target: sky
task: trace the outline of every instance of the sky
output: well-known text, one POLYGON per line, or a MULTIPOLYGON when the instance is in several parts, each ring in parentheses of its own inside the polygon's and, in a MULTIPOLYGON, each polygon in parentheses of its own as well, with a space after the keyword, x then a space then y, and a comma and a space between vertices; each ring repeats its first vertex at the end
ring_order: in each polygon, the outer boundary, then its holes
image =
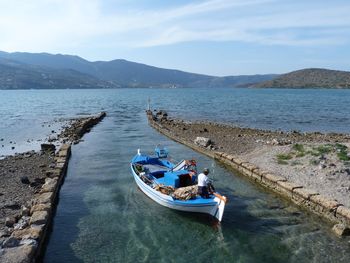
POLYGON ((44 52, 77 55, 91 61, 103 60, 124 59, 164 68, 169 68, 217 76, 251 74, 284 73, 303 68, 315 67, 350 71, 350 0, 201 0, 187 1, 179 0, 30 0, 0 0, 0 50, 10 52, 44 52))

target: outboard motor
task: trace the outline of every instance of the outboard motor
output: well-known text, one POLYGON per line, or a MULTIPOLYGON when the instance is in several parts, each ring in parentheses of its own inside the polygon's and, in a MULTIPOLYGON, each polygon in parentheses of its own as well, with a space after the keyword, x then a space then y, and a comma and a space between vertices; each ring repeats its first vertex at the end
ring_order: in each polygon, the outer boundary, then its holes
POLYGON ((155 152, 158 158, 167 158, 168 156, 168 152, 166 148, 161 148, 157 146, 155 149, 155 152))

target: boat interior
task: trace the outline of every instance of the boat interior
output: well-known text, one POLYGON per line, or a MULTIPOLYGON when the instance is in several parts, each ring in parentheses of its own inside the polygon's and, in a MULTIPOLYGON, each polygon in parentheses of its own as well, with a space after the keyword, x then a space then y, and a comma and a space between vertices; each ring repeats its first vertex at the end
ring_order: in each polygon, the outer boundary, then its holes
POLYGON ((153 182, 157 184, 161 184, 175 188, 187 187, 196 184, 196 175, 194 175, 185 169, 180 169, 174 170, 173 168, 179 166, 177 165, 175 166, 167 160, 165 159, 154 158, 146 156, 142 157, 140 156, 139 160, 135 163, 133 165, 135 172, 141 177, 146 177, 145 179, 148 183, 153 182))

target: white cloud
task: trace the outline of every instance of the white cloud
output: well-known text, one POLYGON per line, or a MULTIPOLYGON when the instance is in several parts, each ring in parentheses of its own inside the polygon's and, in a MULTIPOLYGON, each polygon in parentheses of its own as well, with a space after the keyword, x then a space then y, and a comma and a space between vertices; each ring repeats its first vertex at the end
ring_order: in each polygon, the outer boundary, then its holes
POLYGON ((115 48, 122 47, 145 47, 167 45, 184 42, 195 41, 237 41, 273 45, 336 45, 350 42, 346 36, 350 35, 350 17, 347 13, 350 8, 350 4, 338 3, 334 2, 321 5, 314 5, 310 8, 305 8, 301 3, 288 2, 288 8, 283 8, 286 1, 260 0, 211 0, 198 2, 175 7, 159 9, 129 9, 114 7, 107 14, 104 10, 102 0, 35 0, 31 1, 19 0, 8 1, 0 0, 0 50, 16 51, 14 50, 44 51, 66 50, 84 45, 90 45, 97 48, 103 45, 98 43, 102 40, 114 44, 115 48))

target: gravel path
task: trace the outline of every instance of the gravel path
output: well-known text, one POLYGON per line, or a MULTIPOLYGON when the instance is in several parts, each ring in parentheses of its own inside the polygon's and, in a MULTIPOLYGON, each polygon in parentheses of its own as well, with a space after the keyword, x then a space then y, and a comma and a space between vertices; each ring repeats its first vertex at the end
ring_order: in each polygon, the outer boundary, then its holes
MULTIPOLYGON (((6 158, 0 159, 0 246, 4 237, 8 236, 13 229, 13 225, 21 216, 23 207, 30 207, 29 203, 36 193, 40 189, 42 184, 45 183, 45 178, 48 176, 47 171, 55 165, 54 162, 55 152, 49 149, 38 152, 32 151, 5 157, 6 158)), ((54 145, 59 146, 63 143, 79 143, 84 133, 89 132, 91 128, 107 115, 103 112, 95 116, 73 119, 64 122, 65 125, 62 131, 57 137, 43 140, 53 144, 51 145, 46 144, 47 148, 54 147, 54 145)))
POLYGON ((30 207, 27 204, 45 181, 47 171, 54 158, 54 153, 50 153, 46 152, 42 154, 33 152, 26 152, 28 153, 18 154, 14 156, 10 156, 0 160, 0 232, 5 231, 5 222, 6 218, 10 219, 13 218, 18 219, 21 215, 21 207, 24 206, 30 207))

